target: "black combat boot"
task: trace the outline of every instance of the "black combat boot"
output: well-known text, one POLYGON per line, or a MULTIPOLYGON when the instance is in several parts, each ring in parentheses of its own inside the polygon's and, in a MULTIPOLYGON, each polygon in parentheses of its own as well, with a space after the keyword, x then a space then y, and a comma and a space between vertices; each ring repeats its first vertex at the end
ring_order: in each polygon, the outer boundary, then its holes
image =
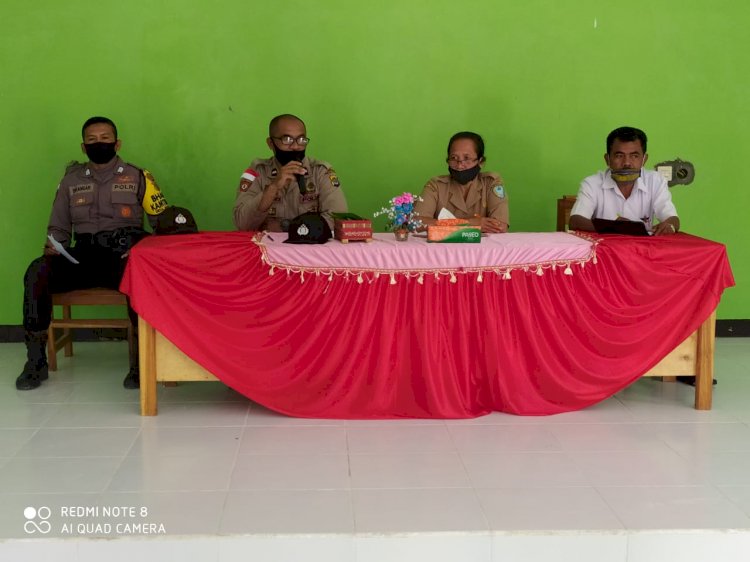
POLYGON ((41 382, 48 379, 48 366, 46 354, 47 338, 47 331, 25 331, 25 341, 27 349, 27 359, 22 372, 18 377, 16 381, 16 388, 19 390, 29 390, 37 388, 41 385, 41 382))
POLYGON ((140 383, 139 361, 138 352, 138 334, 134 332, 133 339, 133 344, 129 350, 130 369, 123 382, 123 386, 127 389, 140 389, 140 383))
POLYGON ((127 389, 140 389, 140 382, 139 367, 137 363, 135 365, 131 365, 128 373, 125 378, 123 382, 123 386, 127 389))

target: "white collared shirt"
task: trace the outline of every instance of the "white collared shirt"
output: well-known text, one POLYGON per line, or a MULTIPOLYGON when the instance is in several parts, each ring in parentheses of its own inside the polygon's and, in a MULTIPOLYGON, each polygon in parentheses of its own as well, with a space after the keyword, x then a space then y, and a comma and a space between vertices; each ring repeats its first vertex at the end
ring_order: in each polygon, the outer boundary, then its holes
POLYGON ((631 195, 626 199, 620 191, 616 183, 611 177, 611 171, 607 170, 588 177, 582 181, 571 215, 578 215, 588 219, 597 218, 612 220, 623 218, 646 223, 647 228, 651 228, 653 218, 662 221, 677 214, 665 179, 659 173, 642 169, 640 177, 636 179, 631 195))

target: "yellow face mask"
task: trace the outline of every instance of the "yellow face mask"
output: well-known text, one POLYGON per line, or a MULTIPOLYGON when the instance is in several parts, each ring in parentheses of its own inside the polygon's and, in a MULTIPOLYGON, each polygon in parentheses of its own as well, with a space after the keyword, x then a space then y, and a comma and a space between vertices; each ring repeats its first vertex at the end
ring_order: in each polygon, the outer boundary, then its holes
POLYGON ((152 174, 148 170, 143 170, 146 184, 145 194, 143 198, 142 205, 145 212, 150 215, 159 215, 168 207, 168 203, 161 192, 152 174))
POLYGON ((639 176, 640 178, 641 171, 640 169, 636 170, 632 169, 623 169, 621 170, 612 170, 611 175, 612 179, 616 182, 631 182, 635 181, 639 176))

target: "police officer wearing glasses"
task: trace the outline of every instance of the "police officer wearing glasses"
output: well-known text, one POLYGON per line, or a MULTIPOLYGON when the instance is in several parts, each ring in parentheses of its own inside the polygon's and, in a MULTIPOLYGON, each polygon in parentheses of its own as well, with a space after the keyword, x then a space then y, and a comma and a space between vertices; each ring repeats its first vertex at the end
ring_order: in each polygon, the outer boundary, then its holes
POLYGON ((240 179, 233 213, 235 226, 240 230, 254 230, 287 231, 290 220, 305 212, 320 212, 333 227, 331 212, 347 212, 347 204, 337 176, 330 164, 306 156, 305 151, 310 140, 307 136, 304 122, 294 115, 284 114, 272 119, 269 125, 269 137, 265 140, 275 156, 267 159, 257 159, 245 170, 240 179))
POLYGON ((476 133, 465 131, 454 134, 449 141, 446 160, 449 174, 435 177, 429 180, 420 196, 422 200, 416 203, 414 210, 424 225, 434 224, 442 210, 449 211, 455 218, 466 219, 472 224, 481 228, 482 232, 491 233, 502 233, 507 231, 509 226, 507 194, 503 185, 503 181, 499 174, 482 172, 481 169, 485 163, 483 138, 476 133))
MULTIPOLYGON (((143 228, 144 211, 152 227, 156 226, 156 218, 166 207, 166 202, 150 173, 125 162, 116 155, 121 145, 115 124, 107 117, 91 117, 82 126, 82 151, 88 156, 88 162, 71 164, 57 189, 47 230, 48 238, 44 247, 44 255, 32 261, 25 274, 23 313, 27 359, 22 372, 15 382, 18 390, 30 390, 38 387, 49 377, 46 350, 48 328, 51 321, 52 293, 96 287, 117 289, 125 269, 127 255, 131 247, 146 234, 143 228), (74 263, 58 251, 50 238, 59 243, 79 263, 74 263)), ((130 354, 130 369, 123 383, 126 388, 139 388, 139 378, 137 349, 136 345, 130 354)), ((129 308, 131 322, 137 327, 137 315, 129 308)))

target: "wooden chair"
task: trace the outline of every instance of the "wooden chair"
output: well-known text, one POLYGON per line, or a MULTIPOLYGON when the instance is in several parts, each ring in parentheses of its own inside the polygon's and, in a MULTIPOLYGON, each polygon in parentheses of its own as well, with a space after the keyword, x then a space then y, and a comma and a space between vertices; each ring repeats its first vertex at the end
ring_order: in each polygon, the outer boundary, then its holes
POLYGON ((71 310, 71 306, 101 306, 108 305, 127 306, 127 300, 125 295, 114 289, 92 288, 52 294, 53 309, 52 318, 48 331, 48 363, 50 371, 57 371, 56 353, 64 347, 66 357, 73 356, 72 335, 72 328, 125 328, 127 332, 129 350, 133 345, 133 327, 129 319, 113 318, 101 319, 97 318, 79 319, 73 319, 71 310), (63 318, 55 318, 54 312, 54 306, 62 306, 63 318), (56 338, 55 329, 62 329, 62 335, 56 338))
POLYGON ((565 232, 567 229, 572 207, 576 201, 576 195, 564 195, 563 197, 557 200, 557 225, 556 230, 560 232, 565 232))

